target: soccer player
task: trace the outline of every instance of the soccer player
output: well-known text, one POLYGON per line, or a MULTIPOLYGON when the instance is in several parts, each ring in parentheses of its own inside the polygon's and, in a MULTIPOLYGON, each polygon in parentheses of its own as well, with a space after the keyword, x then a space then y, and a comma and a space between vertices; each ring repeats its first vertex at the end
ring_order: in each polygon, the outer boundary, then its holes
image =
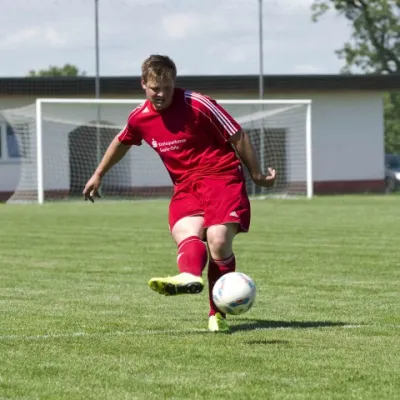
POLYGON ((212 299, 212 289, 216 281, 224 274, 235 270, 236 264, 232 246, 235 235, 249 230, 251 212, 241 162, 247 167, 253 180, 257 185, 268 187, 273 185, 277 172, 269 167, 267 176, 261 171, 259 161, 248 135, 227 111, 209 97, 192 91, 175 87, 177 70, 173 61, 168 56, 152 55, 143 62, 141 84, 148 100, 132 111, 123 130, 112 141, 93 175, 87 183, 83 191, 84 199, 94 202, 103 177, 109 169, 123 158, 132 145, 140 146, 144 140, 158 153, 171 178, 174 190, 169 207, 169 224, 170 232, 177 246, 177 263, 180 274, 170 277, 158 277, 150 280, 149 285, 152 290, 164 295, 194 294, 202 292, 204 285, 202 275, 208 261, 207 273, 209 292, 209 331, 228 332, 229 328, 224 314, 219 311, 212 299))

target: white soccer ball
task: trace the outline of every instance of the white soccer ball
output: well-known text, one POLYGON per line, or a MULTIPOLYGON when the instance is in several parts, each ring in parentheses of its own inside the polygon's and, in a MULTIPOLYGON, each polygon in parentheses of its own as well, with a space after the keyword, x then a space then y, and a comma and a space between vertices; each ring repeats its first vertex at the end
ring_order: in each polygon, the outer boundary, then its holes
POLYGON ((256 287, 254 282, 250 277, 243 273, 239 272, 231 272, 224 275, 218 279, 213 288, 212 293, 213 301, 221 312, 232 315, 237 315, 245 313, 253 306, 256 294, 256 287))

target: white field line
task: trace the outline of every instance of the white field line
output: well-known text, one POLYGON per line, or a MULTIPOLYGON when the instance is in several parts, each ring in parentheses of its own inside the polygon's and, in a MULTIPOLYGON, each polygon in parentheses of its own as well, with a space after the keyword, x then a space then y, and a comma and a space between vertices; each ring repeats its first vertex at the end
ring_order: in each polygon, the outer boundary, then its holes
MULTIPOLYGON (((85 338, 115 336, 135 336, 179 334, 204 333, 209 331, 206 329, 183 329, 181 330, 149 330, 127 331, 97 332, 75 332, 55 333, 51 333, 43 335, 0 335, 0 341, 36 341, 63 338, 76 338, 83 337, 85 338)), ((382 327, 381 325, 344 325, 342 326, 322 326, 318 328, 336 328, 352 329, 382 327)), ((271 327, 267 328, 263 327, 257 328, 255 325, 253 330, 292 330, 313 329, 313 327, 308 328, 306 327, 271 327)), ((400 328, 400 325, 383 325, 384 327, 395 328, 400 328)))
POLYGON ((134 336, 172 334, 183 334, 198 333, 207 332, 207 329, 187 329, 185 330, 150 330, 128 331, 95 332, 71 332, 59 333, 40 335, 4 335, 0 336, 0 341, 30 341, 63 338, 88 337, 96 337, 119 336, 134 336))

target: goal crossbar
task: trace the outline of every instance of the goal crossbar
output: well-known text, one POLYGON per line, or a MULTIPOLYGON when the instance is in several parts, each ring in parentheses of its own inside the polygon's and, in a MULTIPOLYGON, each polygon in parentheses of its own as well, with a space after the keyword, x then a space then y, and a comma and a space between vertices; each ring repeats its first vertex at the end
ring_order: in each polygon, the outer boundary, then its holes
MULTIPOLYGON (((38 98, 35 103, 45 103, 68 104, 139 104, 145 100, 141 98, 137 99, 113 99, 77 98, 64 98, 60 99, 54 98, 38 98)), ((311 105, 313 100, 307 99, 275 99, 271 100, 267 99, 262 100, 254 99, 216 99, 217 102, 225 104, 229 104, 233 105, 235 104, 262 105, 266 105, 270 104, 279 105, 296 104, 311 105)))

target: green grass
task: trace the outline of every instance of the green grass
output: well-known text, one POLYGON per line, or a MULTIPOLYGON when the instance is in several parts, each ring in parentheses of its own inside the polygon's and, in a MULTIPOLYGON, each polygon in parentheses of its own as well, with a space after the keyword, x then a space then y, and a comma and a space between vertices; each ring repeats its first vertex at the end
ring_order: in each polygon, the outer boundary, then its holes
POLYGON ((258 291, 256 304, 246 315, 230 318, 234 331, 229 335, 210 334, 206 331, 208 306, 206 290, 201 295, 169 298, 157 295, 147 287, 148 278, 161 274, 175 274, 176 250, 167 228, 167 203, 163 201, 124 203, 65 203, 61 204, 0 206, 0 399, 328 399, 398 399, 400 394, 400 205, 398 196, 319 197, 313 200, 282 200, 254 201, 251 232, 234 239, 238 268, 255 279, 258 291))

